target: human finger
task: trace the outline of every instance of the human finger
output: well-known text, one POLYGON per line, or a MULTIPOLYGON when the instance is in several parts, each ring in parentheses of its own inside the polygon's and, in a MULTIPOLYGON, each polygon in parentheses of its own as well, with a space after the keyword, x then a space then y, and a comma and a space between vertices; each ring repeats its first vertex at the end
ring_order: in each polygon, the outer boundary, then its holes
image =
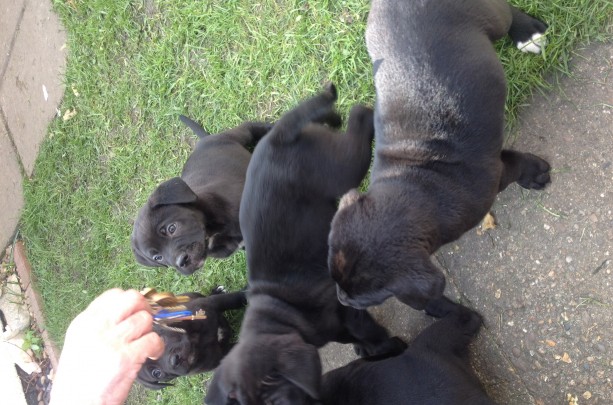
POLYGON ((129 349, 133 356, 135 356, 134 360, 139 363, 144 363, 147 358, 157 359, 163 355, 165 347, 163 339, 155 332, 150 332, 131 342, 129 346, 129 349))
POLYGON ((103 303, 104 305, 100 312, 100 316, 105 318, 110 322, 114 324, 118 324, 133 314, 141 310, 150 311, 150 308, 145 298, 136 290, 121 291, 123 292, 121 294, 112 296, 113 299, 105 299, 103 303))
POLYGON ((125 342, 130 342, 152 331, 153 319, 151 314, 145 310, 141 310, 132 314, 115 326, 113 333, 125 342))

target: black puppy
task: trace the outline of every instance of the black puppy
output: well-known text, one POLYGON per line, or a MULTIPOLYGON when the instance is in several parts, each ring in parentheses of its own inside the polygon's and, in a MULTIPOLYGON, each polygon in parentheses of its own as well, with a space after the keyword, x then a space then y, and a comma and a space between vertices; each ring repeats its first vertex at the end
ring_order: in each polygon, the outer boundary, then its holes
POLYGON ((207 257, 226 258, 240 247, 242 240, 239 223, 238 212, 245 176, 251 153, 247 148, 256 144, 271 128, 271 124, 250 122, 211 137, 197 123, 181 115, 181 120, 201 138, 184 166, 181 177, 171 179, 159 185, 141 209, 135 222, 131 240, 133 253, 140 264, 147 266, 172 266, 185 275, 190 275, 202 266, 207 257))
POLYGON ((482 219, 491 207, 497 193, 513 182, 530 189, 542 189, 550 180, 548 162, 531 154, 502 149, 506 87, 504 73, 491 42, 507 34, 524 50, 539 50, 545 39, 540 36, 546 29, 546 25, 499 0, 426 0, 422 1, 388 0, 372 0, 366 34, 367 47, 373 63, 377 99, 375 109, 375 156, 369 189, 364 195, 352 190, 342 198, 330 232, 329 269, 338 286, 338 297, 344 304, 359 308, 379 304, 392 295, 416 309, 423 309, 429 300, 441 297, 445 283, 444 275, 430 262, 430 255, 441 246, 458 238, 482 219))
POLYGON ((341 368, 328 372, 323 376, 322 391, 322 404, 327 405, 393 405, 408 404, 431 405, 494 405, 493 401, 489 399, 470 365, 468 346, 480 329, 483 320, 479 314, 445 299, 434 301, 430 306, 432 311, 431 315, 444 318, 432 324, 418 335, 402 355, 383 360, 365 359, 356 360, 341 368))
POLYGON ((224 315, 224 311, 244 308, 246 304, 245 291, 226 293, 222 287, 217 287, 209 297, 196 293, 181 294, 191 297, 191 301, 185 304, 186 308, 193 312, 200 310, 205 311, 206 319, 183 321, 174 323, 167 327, 154 324, 154 331, 162 337, 165 347, 163 355, 157 360, 147 359, 137 376, 137 381, 149 389, 160 389, 170 385, 168 382, 176 377, 200 373, 214 369, 232 347, 231 340, 233 332, 227 320, 224 315))
POLYGON ((359 106, 354 107, 350 113, 347 134, 341 134, 317 122, 324 122, 334 126, 340 125, 340 118, 333 110, 337 92, 332 85, 327 91, 302 103, 282 117, 256 147, 250 164, 240 209, 240 218, 248 263, 249 301, 237 343, 216 370, 206 398, 207 404, 303 404, 319 396, 321 365, 317 349, 330 341, 355 344, 356 349, 361 355, 397 354, 407 346, 400 340, 392 337, 366 312, 343 306, 338 302, 333 281, 329 276, 326 264, 328 235, 337 200, 345 192, 360 183, 369 166, 373 133, 373 110, 359 106))

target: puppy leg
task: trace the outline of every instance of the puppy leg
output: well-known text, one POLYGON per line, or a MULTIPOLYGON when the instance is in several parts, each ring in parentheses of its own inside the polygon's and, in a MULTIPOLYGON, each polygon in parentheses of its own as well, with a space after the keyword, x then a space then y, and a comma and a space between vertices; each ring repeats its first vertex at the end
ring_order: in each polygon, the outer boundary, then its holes
POLYGON ((544 160, 530 153, 525 153, 509 150, 503 150, 501 154, 501 159, 504 166, 499 186, 499 191, 504 190, 511 182, 516 182, 522 187, 528 189, 534 189, 539 190, 544 188, 550 181, 550 174, 549 176, 550 165, 544 160))
POLYGON ((465 359, 468 355, 468 346, 481 328, 483 322, 482 317, 478 313, 458 304, 454 304, 455 309, 438 321, 434 323, 420 333, 410 345, 410 350, 414 350, 417 352, 428 350, 438 353, 445 356, 452 355, 465 359))
POLYGON ((442 318, 450 314, 450 313, 458 311, 460 305, 453 302, 443 295, 441 298, 432 300, 427 303, 425 310, 426 314, 433 317, 438 318, 442 318))
POLYGON ((327 167, 323 173, 334 173, 334 176, 325 176, 318 178, 327 195, 339 197, 350 189, 358 186, 366 174, 370 165, 372 153, 372 142, 374 135, 374 114, 372 109, 361 105, 356 105, 350 111, 347 130, 347 134, 330 133, 326 142, 321 143, 318 153, 324 157, 320 161, 327 167))
POLYGON ((360 310, 350 307, 342 306, 344 325, 349 335, 348 340, 354 342, 354 351, 361 357, 381 356, 390 357, 400 354, 408 346, 399 337, 390 337, 386 329, 376 322, 366 310, 360 310))
POLYGON ((245 147, 253 146, 272 129, 273 125, 272 123, 258 122, 246 122, 229 131, 224 133, 224 135, 245 147))
POLYGON ((314 121, 322 124, 326 124, 331 127, 336 129, 341 127, 342 123, 342 119, 340 115, 335 111, 331 111, 325 116, 321 117, 321 118, 314 121))
POLYGON ((512 23, 508 33, 516 47, 523 52, 529 52, 539 54, 547 43, 544 34, 548 26, 543 22, 523 12, 516 8, 511 6, 512 16, 512 23))
POLYGON ((229 256, 239 249, 242 241, 241 235, 229 235, 217 234, 212 236, 209 240, 208 251, 207 253, 209 257, 218 258, 225 258, 229 256))
POLYGON ((204 302, 203 307, 213 310, 221 312, 229 310, 234 310, 243 308, 247 304, 246 295, 245 291, 240 291, 236 292, 216 294, 203 298, 204 302))

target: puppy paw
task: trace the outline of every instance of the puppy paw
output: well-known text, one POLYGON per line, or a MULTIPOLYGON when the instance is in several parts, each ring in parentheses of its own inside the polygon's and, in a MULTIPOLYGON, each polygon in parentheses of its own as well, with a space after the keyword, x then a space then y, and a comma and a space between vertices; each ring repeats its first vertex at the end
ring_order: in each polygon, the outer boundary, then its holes
POLYGON ((220 294, 225 294, 227 291, 224 286, 220 285, 216 287, 211 291, 212 296, 213 295, 220 294))
POLYGON ((355 353, 362 358, 369 358, 376 357, 377 359, 381 359, 398 355, 402 353, 408 346, 400 337, 391 337, 380 344, 376 346, 370 347, 360 344, 355 344, 353 345, 355 353))
POLYGON ((329 82, 324 85, 324 92, 334 101, 336 101, 338 96, 337 94, 337 90, 335 86, 332 82, 329 82))
POLYGON ((519 49, 523 52, 540 53, 544 48, 546 44, 546 40, 545 33, 548 27, 545 23, 513 7, 513 21, 509 31, 509 35, 516 46, 519 49))
POLYGON ((466 336, 474 337, 478 332, 483 324, 483 319, 480 314, 465 307, 461 307, 463 308, 457 313, 458 319, 458 326, 462 333, 466 336))
POLYGON ((517 182, 522 188, 530 189, 541 190, 551 181, 550 176, 550 165, 544 160, 537 156, 527 153, 524 156, 524 161, 522 167, 522 173, 517 182))
POLYGON ((439 299, 430 300, 427 304, 425 310, 426 314, 433 317, 437 318, 441 318, 447 315, 452 312, 457 311, 461 306, 453 302, 444 296, 439 299))
POLYGON ((542 50, 546 45, 547 41, 545 35, 540 33, 534 33, 531 38, 524 42, 520 41, 516 42, 516 47, 523 52, 528 52, 536 54, 540 54, 542 50))

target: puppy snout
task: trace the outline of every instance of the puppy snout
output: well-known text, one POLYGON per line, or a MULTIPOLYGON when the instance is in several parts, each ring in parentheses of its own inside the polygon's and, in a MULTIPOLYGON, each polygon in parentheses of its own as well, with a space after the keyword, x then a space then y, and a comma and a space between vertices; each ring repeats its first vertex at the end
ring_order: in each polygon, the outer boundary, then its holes
POLYGON ((187 253, 183 253, 177 258, 176 263, 177 268, 181 268, 185 267, 188 263, 189 261, 189 257, 187 253))
POLYGON ((181 360, 180 356, 177 354, 175 354, 170 357, 170 363, 172 367, 176 367, 180 364, 181 360))

